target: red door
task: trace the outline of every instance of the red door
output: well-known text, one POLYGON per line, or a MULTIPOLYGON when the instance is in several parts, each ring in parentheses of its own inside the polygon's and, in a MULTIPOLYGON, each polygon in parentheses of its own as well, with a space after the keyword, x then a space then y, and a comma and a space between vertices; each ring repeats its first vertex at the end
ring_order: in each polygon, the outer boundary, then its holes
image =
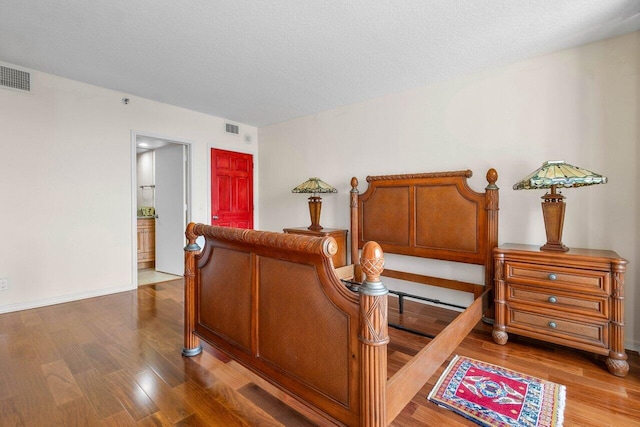
POLYGON ((211 201, 212 225, 253 229, 253 156, 250 154, 234 152, 216 149, 211 149, 211 201))

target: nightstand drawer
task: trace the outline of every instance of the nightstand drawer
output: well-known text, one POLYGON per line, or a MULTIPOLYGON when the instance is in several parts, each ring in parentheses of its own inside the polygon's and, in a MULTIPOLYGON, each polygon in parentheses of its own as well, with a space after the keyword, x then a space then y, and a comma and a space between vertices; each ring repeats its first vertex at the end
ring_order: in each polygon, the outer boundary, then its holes
POLYGON ((574 291, 602 294, 609 294, 610 290, 610 285, 609 272, 603 271, 568 268, 557 266, 529 264, 514 262, 505 263, 506 282, 528 283, 556 288, 570 288, 574 291))
POLYGON ((507 301, 519 303, 537 305, 544 308, 583 315, 598 318, 609 319, 609 309, 608 298, 599 296, 568 294, 556 289, 540 287, 531 287, 508 284, 507 301))
POLYGON ((533 313, 523 310, 511 309, 508 311, 507 326, 508 329, 513 329, 517 334, 517 330, 529 331, 546 336, 555 337, 564 341, 571 341, 601 348, 608 348, 608 321, 598 322, 582 322, 569 320, 553 316, 533 313))

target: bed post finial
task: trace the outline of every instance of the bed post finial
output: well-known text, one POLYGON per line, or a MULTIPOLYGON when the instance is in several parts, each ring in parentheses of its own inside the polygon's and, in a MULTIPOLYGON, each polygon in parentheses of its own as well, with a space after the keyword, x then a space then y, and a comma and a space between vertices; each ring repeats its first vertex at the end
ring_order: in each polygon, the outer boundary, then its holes
POLYGON ((383 270, 384 262, 383 252, 379 244, 375 242, 368 242, 363 245, 361 262, 363 273, 365 273, 365 281, 372 285, 385 287, 380 283, 380 276, 383 270))
POLYGON ((362 270, 366 276, 365 280, 359 288, 360 300, 360 331, 359 335, 361 364, 360 373, 360 426, 387 426, 386 396, 387 382, 387 343, 389 342, 388 323, 387 289, 380 280, 380 275, 383 271, 384 259, 381 247, 376 242, 367 242, 363 247, 361 260, 362 270))
POLYGON ((493 168, 491 168, 487 171, 486 178, 489 183, 489 185, 485 188, 488 189, 497 189, 496 183, 498 178, 498 174, 496 170, 493 168))
POLYGON ((195 299, 196 279, 195 270, 196 272, 196 256, 200 251, 200 247, 196 242, 197 236, 194 223, 189 223, 185 232, 188 243, 184 249, 185 253, 184 292, 184 346, 182 351, 182 355, 188 357, 194 356, 202 352, 199 338, 194 334, 195 324, 195 307, 196 303, 195 299))

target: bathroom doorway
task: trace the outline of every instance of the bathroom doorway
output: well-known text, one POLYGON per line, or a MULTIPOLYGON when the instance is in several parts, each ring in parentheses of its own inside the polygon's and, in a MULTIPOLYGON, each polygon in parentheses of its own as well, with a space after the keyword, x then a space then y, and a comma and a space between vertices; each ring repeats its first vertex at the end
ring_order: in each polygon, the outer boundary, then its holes
POLYGON ((191 146, 188 142, 162 136, 132 132, 133 165, 135 181, 132 200, 134 208, 134 280, 137 286, 180 278, 183 274, 183 250, 185 243, 184 230, 191 217, 190 177, 191 173, 191 146))

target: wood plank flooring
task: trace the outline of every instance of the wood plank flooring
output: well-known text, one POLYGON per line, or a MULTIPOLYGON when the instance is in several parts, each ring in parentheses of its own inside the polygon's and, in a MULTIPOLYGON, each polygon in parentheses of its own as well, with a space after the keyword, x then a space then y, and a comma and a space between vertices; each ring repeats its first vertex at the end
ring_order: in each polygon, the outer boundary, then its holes
MULTIPOLYGON (((208 346, 201 355, 191 358, 182 358, 182 280, 174 280, 108 296, 0 315, 0 426, 313 426, 323 422, 291 398, 208 346)), ((617 378, 607 372, 601 357, 522 338, 511 337, 507 346, 493 344, 489 327, 480 323, 455 352, 566 385, 567 389, 565 426, 640 426, 640 358, 637 353, 629 354, 630 372, 626 378, 617 378)), ((429 402, 426 397, 444 368, 445 363, 393 422, 393 426, 470 426, 474 424, 429 402)), ((417 325, 429 332, 441 330, 450 312, 409 302, 405 304, 405 314, 399 316, 394 308, 394 300, 390 298, 391 320, 417 325)), ((393 373, 429 340, 402 331, 392 330, 389 350, 389 374, 393 373)))

